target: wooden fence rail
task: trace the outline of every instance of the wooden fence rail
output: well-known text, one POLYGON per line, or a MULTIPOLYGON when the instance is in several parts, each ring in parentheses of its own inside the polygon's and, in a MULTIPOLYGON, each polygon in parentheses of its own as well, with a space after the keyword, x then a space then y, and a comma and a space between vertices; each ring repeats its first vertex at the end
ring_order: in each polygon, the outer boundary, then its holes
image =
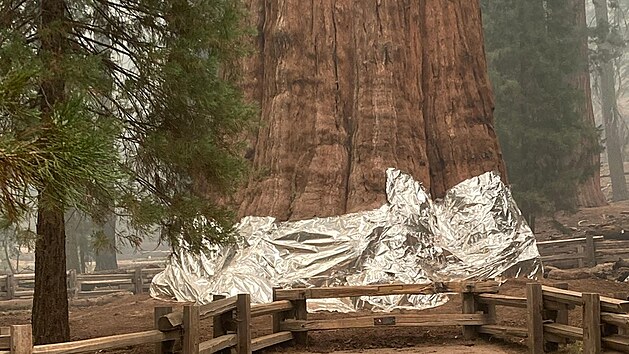
POLYGON ((601 353, 603 348, 629 353, 629 302, 626 294, 619 294, 617 298, 606 297, 593 293, 582 293, 557 287, 543 286, 537 283, 529 283, 526 289, 526 297, 516 297, 497 294, 480 294, 476 296, 477 302, 481 304, 496 306, 502 306, 526 309, 527 323, 527 328, 491 325, 481 325, 479 330, 481 334, 501 337, 510 336, 527 338, 530 353, 537 354, 554 351, 562 344, 566 344, 576 340, 583 341, 583 353, 601 353), (568 321, 568 312, 578 307, 582 309, 582 327, 571 326, 568 321))
POLYGON ((499 283, 491 281, 485 282, 454 282, 423 284, 403 284, 343 287, 317 288, 278 290, 274 290, 274 298, 291 302, 294 309, 279 325, 281 331, 291 331, 296 344, 307 345, 308 331, 328 330, 350 328, 383 327, 453 326, 459 325, 463 327, 463 333, 466 338, 473 338, 477 336, 479 326, 495 323, 495 315, 488 306, 478 306, 475 295, 483 293, 497 293, 499 283), (420 294, 429 295, 439 293, 461 293, 463 298, 463 313, 451 314, 391 314, 320 320, 308 320, 306 308, 308 299, 335 298, 369 296, 379 296, 411 294, 415 295, 420 294))
MULTIPOLYGON (((73 270, 68 271, 68 294, 70 298, 79 297, 88 297, 104 295, 122 291, 131 291, 135 294, 140 294, 147 291, 154 276, 163 270, 162 268, 138 268, 118 273, 102 274, 78 274, 73 270)), ((4 275, 0 276, 0 299, 4 300, 23 299, 32 298, 34 289, 34 274, 26 274, 4 275)))
POLYGON ((590 267, 599 264, 616 261, 619 259, 625 259, 629 260, 629 240, 605 240, 603 236, 596 236, 588 235, 585 237, 562 240, 545 241, 537 242, 537 246, 541 256, 541 260, 546 264, 569 268, 578 267, 590 267))

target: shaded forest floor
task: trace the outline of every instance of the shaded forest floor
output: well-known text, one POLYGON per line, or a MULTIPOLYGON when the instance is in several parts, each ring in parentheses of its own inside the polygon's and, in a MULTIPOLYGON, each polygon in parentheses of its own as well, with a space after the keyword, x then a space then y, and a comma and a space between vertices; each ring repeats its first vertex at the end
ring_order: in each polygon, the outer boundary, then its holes
MULTIPOLYGON (((312 352, 362 352, 376 354, 393 352, 408 353, 464 353, 468 354, 503 353, 526 353, 524 340, 502 340, 498 339, 467 341, 462 338, 460 328, 452 327, 434 328, 396 328, 352 329, 310 333, 308 350, 288 347, 275 348, 269 352, 303 353, 312 352)), ((73 340, 84 339, 153 329, 153 310, 155 306, 164 306, 168 303, 152 299, 147 295, 128 295, 112 296, 108 302, 82 302, 70 308, 71 334, 73 340)), ((536 233, 539 240, 544 240, 574 237, 599 230, 616 230, 629 229, 629 201, 598 208, 583 209, 573 214, 559 214, 553 219, 545 219, 538 222, 536 233)), ((627 284, 591 277, 581 279, 565 280, 571 290, 597 292, 603 295, 611 295, 615 292, 625 291, 629 288, 627 284)), ((520 327, 526 327, 525 309, 518 309, 499 307, 497 314, 498 324, 520 327)), ((30 315, 27 311, 0 312, 0 326, 29 323, 30 315)), ((500 292, 507 295, 524 296, 526 279, 512 279, 503 284, 500 292)), ((449 302, 440 307, 423 311, 430 313, 461 313, 460 297, 454 295, 449 302)), ((270 333, 270 317, 260 317, 253 322, 253 337, 270 333)), ((144 346, 111 351, 111 353, 154 353, 154 346, 144 346)), ((360 313, 352 314, 317 313, 308 315, 314 319, 361 315, 360 313)), ((204 320, 201 326, 202 340, 210 339, 211 320, 204 320)), ((580 325, 581 314, 577 308, 570 313, 570 324, 580 325)), ((564 348, 563 353, 578 352, 576 347, 564 348)), ((551 284, 558 281, 543 279, 542 283, 551 284)), ((173 304, 176 309, 180 304, 173 304)))

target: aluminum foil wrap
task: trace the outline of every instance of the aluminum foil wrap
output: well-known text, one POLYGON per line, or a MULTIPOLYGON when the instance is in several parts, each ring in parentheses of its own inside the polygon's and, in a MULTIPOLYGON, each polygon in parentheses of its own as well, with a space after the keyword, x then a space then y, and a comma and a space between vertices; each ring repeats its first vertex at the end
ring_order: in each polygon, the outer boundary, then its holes
MULTIPOLYGON (((153 278, 150 291, 152 297, 204 303, 211 302, 214 294, 230 296, 250 292, 253 303, 272 302, 272 287, 310 287, 404 283, 427 283, 435 281, 475 280, 496 279, 502 277, 536 277, 542 273, 542 267, 534 236, 521 214, 509 190, 495 173, 491 172, 466 180, 449 190, 443 200, 433 201, 423 186, 409 175, 392 168, 386 171, 387 203, 378 209, 332 217, 278 223, 273 217, 244 217, 236 227, 242 238, 238 244, 213 248, 200 255, 184 252, 173 255, 164 271, 153 278)), ((447 296, 439 295, 403 295, 308 301, 309 310, 353 311, 359 308, 388 311, 397 308, 425 308, 439 305, 447 301, 447 296)))

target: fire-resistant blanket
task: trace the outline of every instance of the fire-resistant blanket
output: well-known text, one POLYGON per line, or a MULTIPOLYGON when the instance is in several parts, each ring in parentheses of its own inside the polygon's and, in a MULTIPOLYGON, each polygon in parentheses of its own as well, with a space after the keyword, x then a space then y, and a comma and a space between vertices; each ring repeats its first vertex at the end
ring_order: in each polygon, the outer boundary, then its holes
MULTIPOLYGON (((496 173, 489 172, 462 182, 449 190, 443 200, 432 200, 424 187, 409 175, 391 168, 386 171, 386 187, 387 203, 378 209, 332 217, 278 223, 273 217, 244 217, 237 226, 240 242, 226 246, 214 246, 200 255, 186 252, 184 247, 170 259, 165 270, 153 278, 150 291, 152 297, 204 303, 212 302, 213 295, 230 295, 249 292, 253 303, 271 302, 273 287, 322 287, 400 283, 422 283, 464 280, 482 280, 506 277, 536 277, 541 273, 542 267, 534 236, 513 199, 509 189, 496 173)), ((309 301, 309 310, 353 311, 358 308, 387 311, 396 308, 426 308, 441 304, 448 299, 443 295, 396 295, 389 296, 309 301)))

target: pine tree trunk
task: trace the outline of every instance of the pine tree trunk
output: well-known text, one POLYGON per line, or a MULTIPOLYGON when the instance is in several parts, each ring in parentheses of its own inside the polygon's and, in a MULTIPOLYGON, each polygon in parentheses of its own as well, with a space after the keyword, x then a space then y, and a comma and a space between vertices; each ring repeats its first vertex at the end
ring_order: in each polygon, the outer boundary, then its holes
MULTIPOLYGON (((32 312, 33 337, 36 344, 42 344, 66 341, 70 340, 66 275, 64 209, 61 201, 57 200, 45 189, 40 192, 38 205, 37 228, 37 235, 35 255, 35 285, 32 312)), ((53 108, 64 101, 64 94, 65 84, 61 67, 65 41, 62 22, 65 18, 65 4, 63 0, 41 0, 41 22, 38 31, 40 35, 41 47, 39 54, 42 58, 43 68, 47 75, 41 84, 40 95, 43 123, 52 123, 53 108)))
POLYGON ((493 104, 484 56, 479 1, 450 2, 445 0, 415 1, 364 1, 344 2, 327 0, 314 2, 249 0, 253 24, 257 25, 260 35, 257 40, 258 53, 245 64, 245 88, 250 98, 259 101, 263 125, 254 137, 250 151, 255 171, 244 193, 240 211, 241 215, 270 215, 283 219, 296 219, 334 215, 377 207, 385 202, 384 172, 389 166, 405 170, 429 187, 435 196, 442 197, 446 189, 465 179, 489 170, 495 170, 506 176, 493 125, 493 104))
MULTIPOLYGON (((612 197, 614 201, 625 200, 629 198, 629 194, 627 190, 622 153, 621 151, 622 145, 619 138, 617 117, 615 113, 617 105, 615 88, 613 63, 608 59, 601 63, 599 72, 602 102, 602 112, 605 129, 605 134, 606 148, 611 179, 612 185, 612 197)), ((599 40, 604 41, 609 33, 608 9, 606 0, 593 0, 597 24, 597 33, 600 37, 599 40)))
POLYGON ((45 191, 41 193, 37 221, 37 236, 35 254, 35 283, 32 313, 33 336, 35 344, 43 344, 70 341, 68 310, 65 255, 65 237, 64 214, 63 209, 49 204, 56 204, 55 201, 46 201, 47 195, 45 191))
POLYGON ((102 225, 99 225, 107 242, 102 248, 95 250, 95 271, 113 270, 118 268, 117 262, 116 245, 116 236, 115 232, 116 224, 116 216, 112 214, 105 221, 102 225))

